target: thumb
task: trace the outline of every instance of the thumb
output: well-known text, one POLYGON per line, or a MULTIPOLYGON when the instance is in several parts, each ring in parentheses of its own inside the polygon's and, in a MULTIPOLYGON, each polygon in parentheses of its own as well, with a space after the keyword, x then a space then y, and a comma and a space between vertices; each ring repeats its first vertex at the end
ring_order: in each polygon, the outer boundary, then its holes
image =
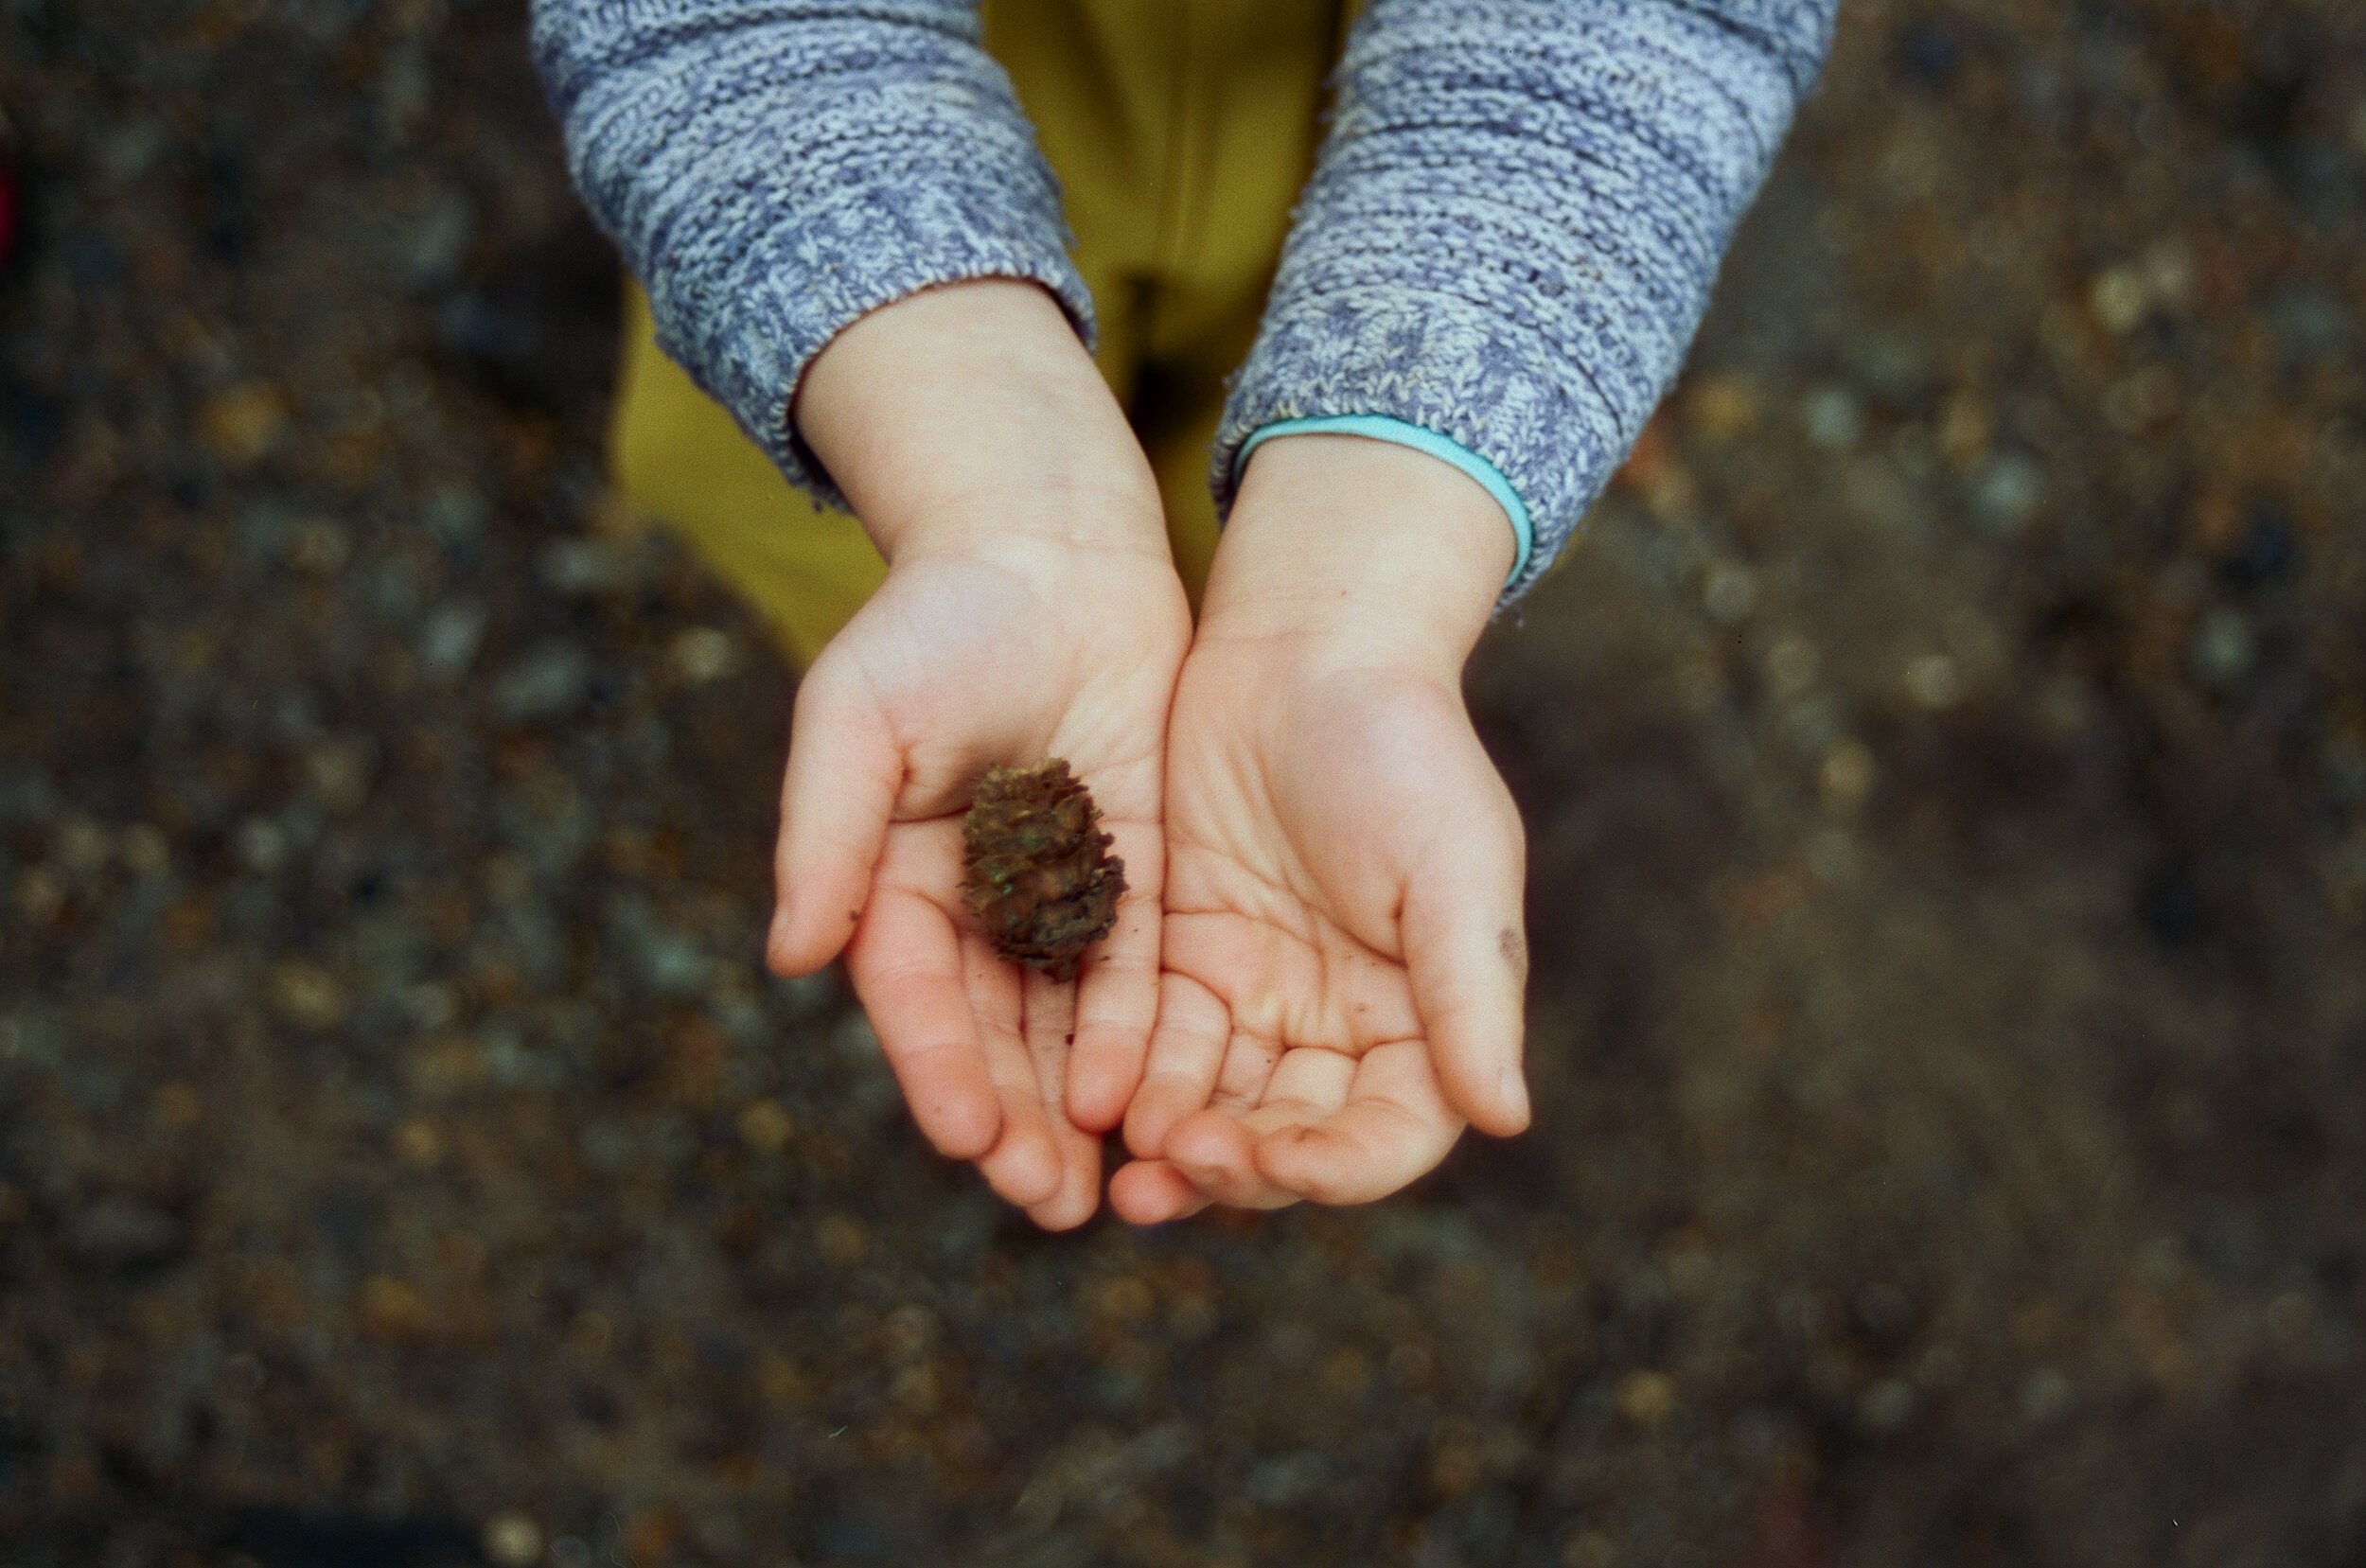
POLYGON ((1530 1120, 1529 1100, 1521 1068, 1527 957, 1523 910, 1525 843, 1517 810, 1491 766, 1482 763, 1491 802, 1468 802, 1443 820, 1463 824, 1434 840, 1408 881, 1404 905, 1403 936, 1414 1002, 1427 1037, 1438 1077, 1448 1103, 1483 1132, 1505 1137, 1525 1131, 1530 1120))
POLYGON ((890 819, 903 782, 903 760, 893 735, 860 677, 824 654, 801 680, 794 706, 775 860, 776 906, 768 943, 768 962, 785 977, 809 974, 829 964, 844 947, 867 901, 890 819))

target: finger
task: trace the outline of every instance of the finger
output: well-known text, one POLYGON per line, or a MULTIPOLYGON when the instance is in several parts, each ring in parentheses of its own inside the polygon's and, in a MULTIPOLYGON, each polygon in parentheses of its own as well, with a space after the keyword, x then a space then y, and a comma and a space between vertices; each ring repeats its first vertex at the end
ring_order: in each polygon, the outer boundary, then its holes
POLYGON ((1042 1102, 1035 1068, 1021 1031, 1023 1016, 1021 984, 1012 966, 996 956, 985 939, 966 934, 961 938, 966 989, 984 1048, 989 1074, 998 1093, 1002 1110, 1002 1131, 995 1145, 978 1161, 980 1172, 998 1195, 1025 1209, 1051 1199, 1061 1189, 1062 1161, 1051 1119, 1042 1102))
POLYGON ((1283 1052, 1269 1079, 1260 1102, 1239 1119, 1245 1129, 1258 1138, 1282 1127, 1313 1125, 1336 1113, 1347 1103, 1358 1059, 1335 1050, 1315 1048, 1295 1048, 1283 1052))
POLYGON ((1230 1113, 1211 1108, 1188 1117, 1174 1126, 1167 1140, 1167 1158, 1201 1193, 1219 1204, 1246 1208, 1278 1208, 1297 1201, 1297 1195, 1265 1178, 1256 1168, 1254 1136, 1230 1113))
POLYGON ((844 947, 871 894, 873 875, 903 778, 901 751, 860 678, 825 656, 803 677, 797 694, 781 800, 781 821, 775 859, 776 907, 768 943, 768 962, 784 976, 806 975, 826 966, 844 947))
POLYGON ((1141 1080, 1157 1006, 1163 842, 1155 825, 1111 822, 1113 852, 1123 861, 1128 885, 1110 935, 1089 954, 1078 987, 1075 1041, 1066 1081, 1068 1118, 1079 1127, 1099 1134, 1118 1125, 1141 1080))
POLYGON ((1113 1174, 1109 1186, 1110 1207, 1130 1224, 1146 1225, 1161 1224, 1193 1215, 1209 1206, 1209 1201, 1182 1172, 1166 1160, 1132 1160, 1113 1174))
POLYGON ((1445 1158, 1464 1123, 1443 1099, 1427 1047, 1421 1041, 1402 1041, 1375 1048, 1359 1062, 1344 1106, 1320 1121, 1280 1125, 1265 1132, 1256 1144, 1253 1157, 1261 1177, 1277 1189, 1326 1205, 1366 1203, 1390 1194, 1428 1172, 1445 1158))
POLYGON ((1053 980, 1040 971, 1015 965, 1020 984, 1024 1036, 1041 1101, 1048 1105, 1059 1105, 1075 1033, 1075 982, 1053 980))
POLYGON ((1262 1102, 1282 1052, 1279 1043, 1236 1027, 1227 1044, 1210 1103, 1216 1107, 1243 1113, 1262 1102))
MULTIPOLYGON (((1506 796, 1502 801, 1501 820, 1477 832, 1473 842, 1458 841, 1450 865, 1439 856, 1409 880, 1404 913, 1404 937, 1409 980, 1447 1102, 1485 1133, 1508 1136, 1526 1130, 1531 1115, 1521 1066, 1524 995, 1527 965, 1523 916, 1524 846, 1516 812, 1506 796)), ((1495 794, 1502 795, 1502 785, 1491 777, 1495 794)))
MULTIPOLYGON (((1077 984, 1054 979, 1033 968, 1021 971, 1023 1031, 1034 1072, 1039 1103, 1047 1108, 1060 1106, 1077 1028, 1077 984)), ((1082 1132, 1060 1116, 1047 1115, 1060 1157, 1061 1178, 1057 1192, 1030 1209, 1031 1217, 1047 1229, 1068 1229, 1085 1222, 1098 1206, 1100 1157, 1098 1135, 1082 1132)))
POLYGON ((1217 995, 1195 979, 1171 972, 1161 978, 1157 1021, 1143 1079, 1124 1116, 1124 1136, 1127 1148, 1139 1157, 1149 1158, 1161 1154, 1169 1130, 1180 1119, 1208 1106, 1232 1032, 1228 1008, 1217 995))
POLYGON ((908 890, 884 888, 864 912, 848 953, 848 973, 921 1130, 941 1154, 973 1160, 994 1146, 1001 1128, 1001 1104, 986 1063, 962 973, 959 943, 951 922, 937 906, 908 890))
POLYGON ((1053 1119, 1052 1136, 1060 1146, 1061 1183, 1056 1192, 1049 1199, 1029 1208, 1030 1219, 1046 1230, 1058 1232, 1074 1228, 1088 1220, 1099 1207, 1102 1151, 1100 1137, 1053 1119))

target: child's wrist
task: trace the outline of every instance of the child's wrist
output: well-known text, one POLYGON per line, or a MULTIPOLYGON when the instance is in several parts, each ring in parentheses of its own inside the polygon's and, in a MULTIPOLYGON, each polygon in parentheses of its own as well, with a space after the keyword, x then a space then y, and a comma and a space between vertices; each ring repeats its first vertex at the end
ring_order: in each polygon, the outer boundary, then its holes
POLYGON ((1262 443, 1251 456, 1212 571, 1203 615, 1204 635, 1309 639, 1355 643, 1456 674, 1494 611, 1516 554, 1516 541, 1502 507, 1474 481, 1441 460, 1406 448, 1358 436, 1291 434, 1262 443))
POLYGON ((890 562, 917 550, 958 548, 1014 534, 1133 548, 1163 534, 1156 481, 1121 414, 1058 301, 1039 285, 1013 278, 980 278, 928 289, 871 312, 835 338, 808 366, 792 415, 798 432, 853 504, 857 517, 890 562))

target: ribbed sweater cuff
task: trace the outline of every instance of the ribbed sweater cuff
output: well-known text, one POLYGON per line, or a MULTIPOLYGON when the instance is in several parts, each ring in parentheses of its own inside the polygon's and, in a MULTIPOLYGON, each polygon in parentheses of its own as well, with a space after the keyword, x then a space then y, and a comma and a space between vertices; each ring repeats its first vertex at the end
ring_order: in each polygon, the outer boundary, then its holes
POLYGON ((572 168, 591 208, 647 289, 660 346, 722 404, 793 483, 829 505, 845 499, 789 428, 786 416, 806 366, 835 335, 868 312, 933 285, 989 275, 1033 279, 1058 297, 1088 348, 1096 342, 1092 300, 1072 262, 1058 185, 1003 70, 980 48, 974 0, 867 0, 862 6, 761 0, 535 0, 537 56, 565 130, 572 168))
POLYGON ((827 198, 781 204, 763 214, 739 255, 719 271, 658 265, 650 279, 661 347, 711 383, 707 387, 793 483, 825 505, 847 508, 846 499, 789 424, 790 404, 807 366, 833 337, 868 312, 932 286, 990 275, 1033 280, 1057 296, 1088 349, 1097 334, 1090 294, 1064 247, 1055 192, 1045 180, 1014 181, 1007 172, 963 164, 958 147, 906 150, 903 186, 885 186, 858 178, 827 198))
POLYGON ((1500 471, 1531 514, 1535 550, 1506 599, 1528 589, 1563 547, 1676 374, 1739 213, 1757 190, 1828 30, 1828 0, 1369 0, 1339 68, 1336 110, 1279 268, 1257 344, 1234 382, 1210 461, 1220 516, 1230 509, 1237 449, 1251 432, 1282 420, 1359 414, 1385 415, 1444 435, 1500 471))
MULTIPOLYGON (((1237 492, 1238 451, 1254 432, 1285 421, 1350 414, 1378 415, 1435 432, 1482 460, 1504 479, 1532 519, 1563 518, 1581 510, 1621 456, 1622 434, 1601 409, 1581 407, 1557 373, 1558 359, 1501 315, 1451 295, 1298 295, 1267 315, 1257 345, 1237 379, 1211 452, 1210 479, 1220 517, 1227 517, 1237 492)), ((1506 603, 1530 587, 1551 557, 1532 550, 1506 588, 1506 603)))
MULTIPOLYGON (((852 510, 841 492, 788 422, 792 399, 809 363, 837 333, 873 310, 936 285, 989 276, 1033 280, 1053 292, 1089 350, 1097 332, 1089 292, 1059 243, 999 232, 987 223, 950 216, 912 226, 909 213, 889 212, 857 196, 800 214, 793 231, 771 236, 751 249, 751 274, 743 285, 749 324, 713 361, 720 371, 715 393, 789 480, 824 505, 852 510), (768 251, 836 251, 837 260, 798 272, 760 259, 768 251)), ((989 191, 938 185, 927 194, 950 213, 989 191)))

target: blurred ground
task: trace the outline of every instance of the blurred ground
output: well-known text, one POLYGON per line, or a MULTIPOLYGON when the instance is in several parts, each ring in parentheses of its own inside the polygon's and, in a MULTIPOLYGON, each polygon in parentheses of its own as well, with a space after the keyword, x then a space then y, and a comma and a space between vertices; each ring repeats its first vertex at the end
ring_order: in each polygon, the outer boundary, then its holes
POLYGON ((0 0, 0 92, 30 176, 26 246, 0 292, 0 1561, 19 1565, 842 1564, 2329 1565, 2366 1552, 2366 32, 2353 0, 1851 0, 1828 82, 1743 239, 1692 371, 1573 561, 1483 655, 1474 696, 1532 824, 1540 1128, 1376 1208, 1042 1239, 920 1149, 842 995, 763 978, 755 961, 787 683, 748 620, 669 549, 615 532, 596 493, 612 284, 568 196, 510 4, 452 0, 0 0))

